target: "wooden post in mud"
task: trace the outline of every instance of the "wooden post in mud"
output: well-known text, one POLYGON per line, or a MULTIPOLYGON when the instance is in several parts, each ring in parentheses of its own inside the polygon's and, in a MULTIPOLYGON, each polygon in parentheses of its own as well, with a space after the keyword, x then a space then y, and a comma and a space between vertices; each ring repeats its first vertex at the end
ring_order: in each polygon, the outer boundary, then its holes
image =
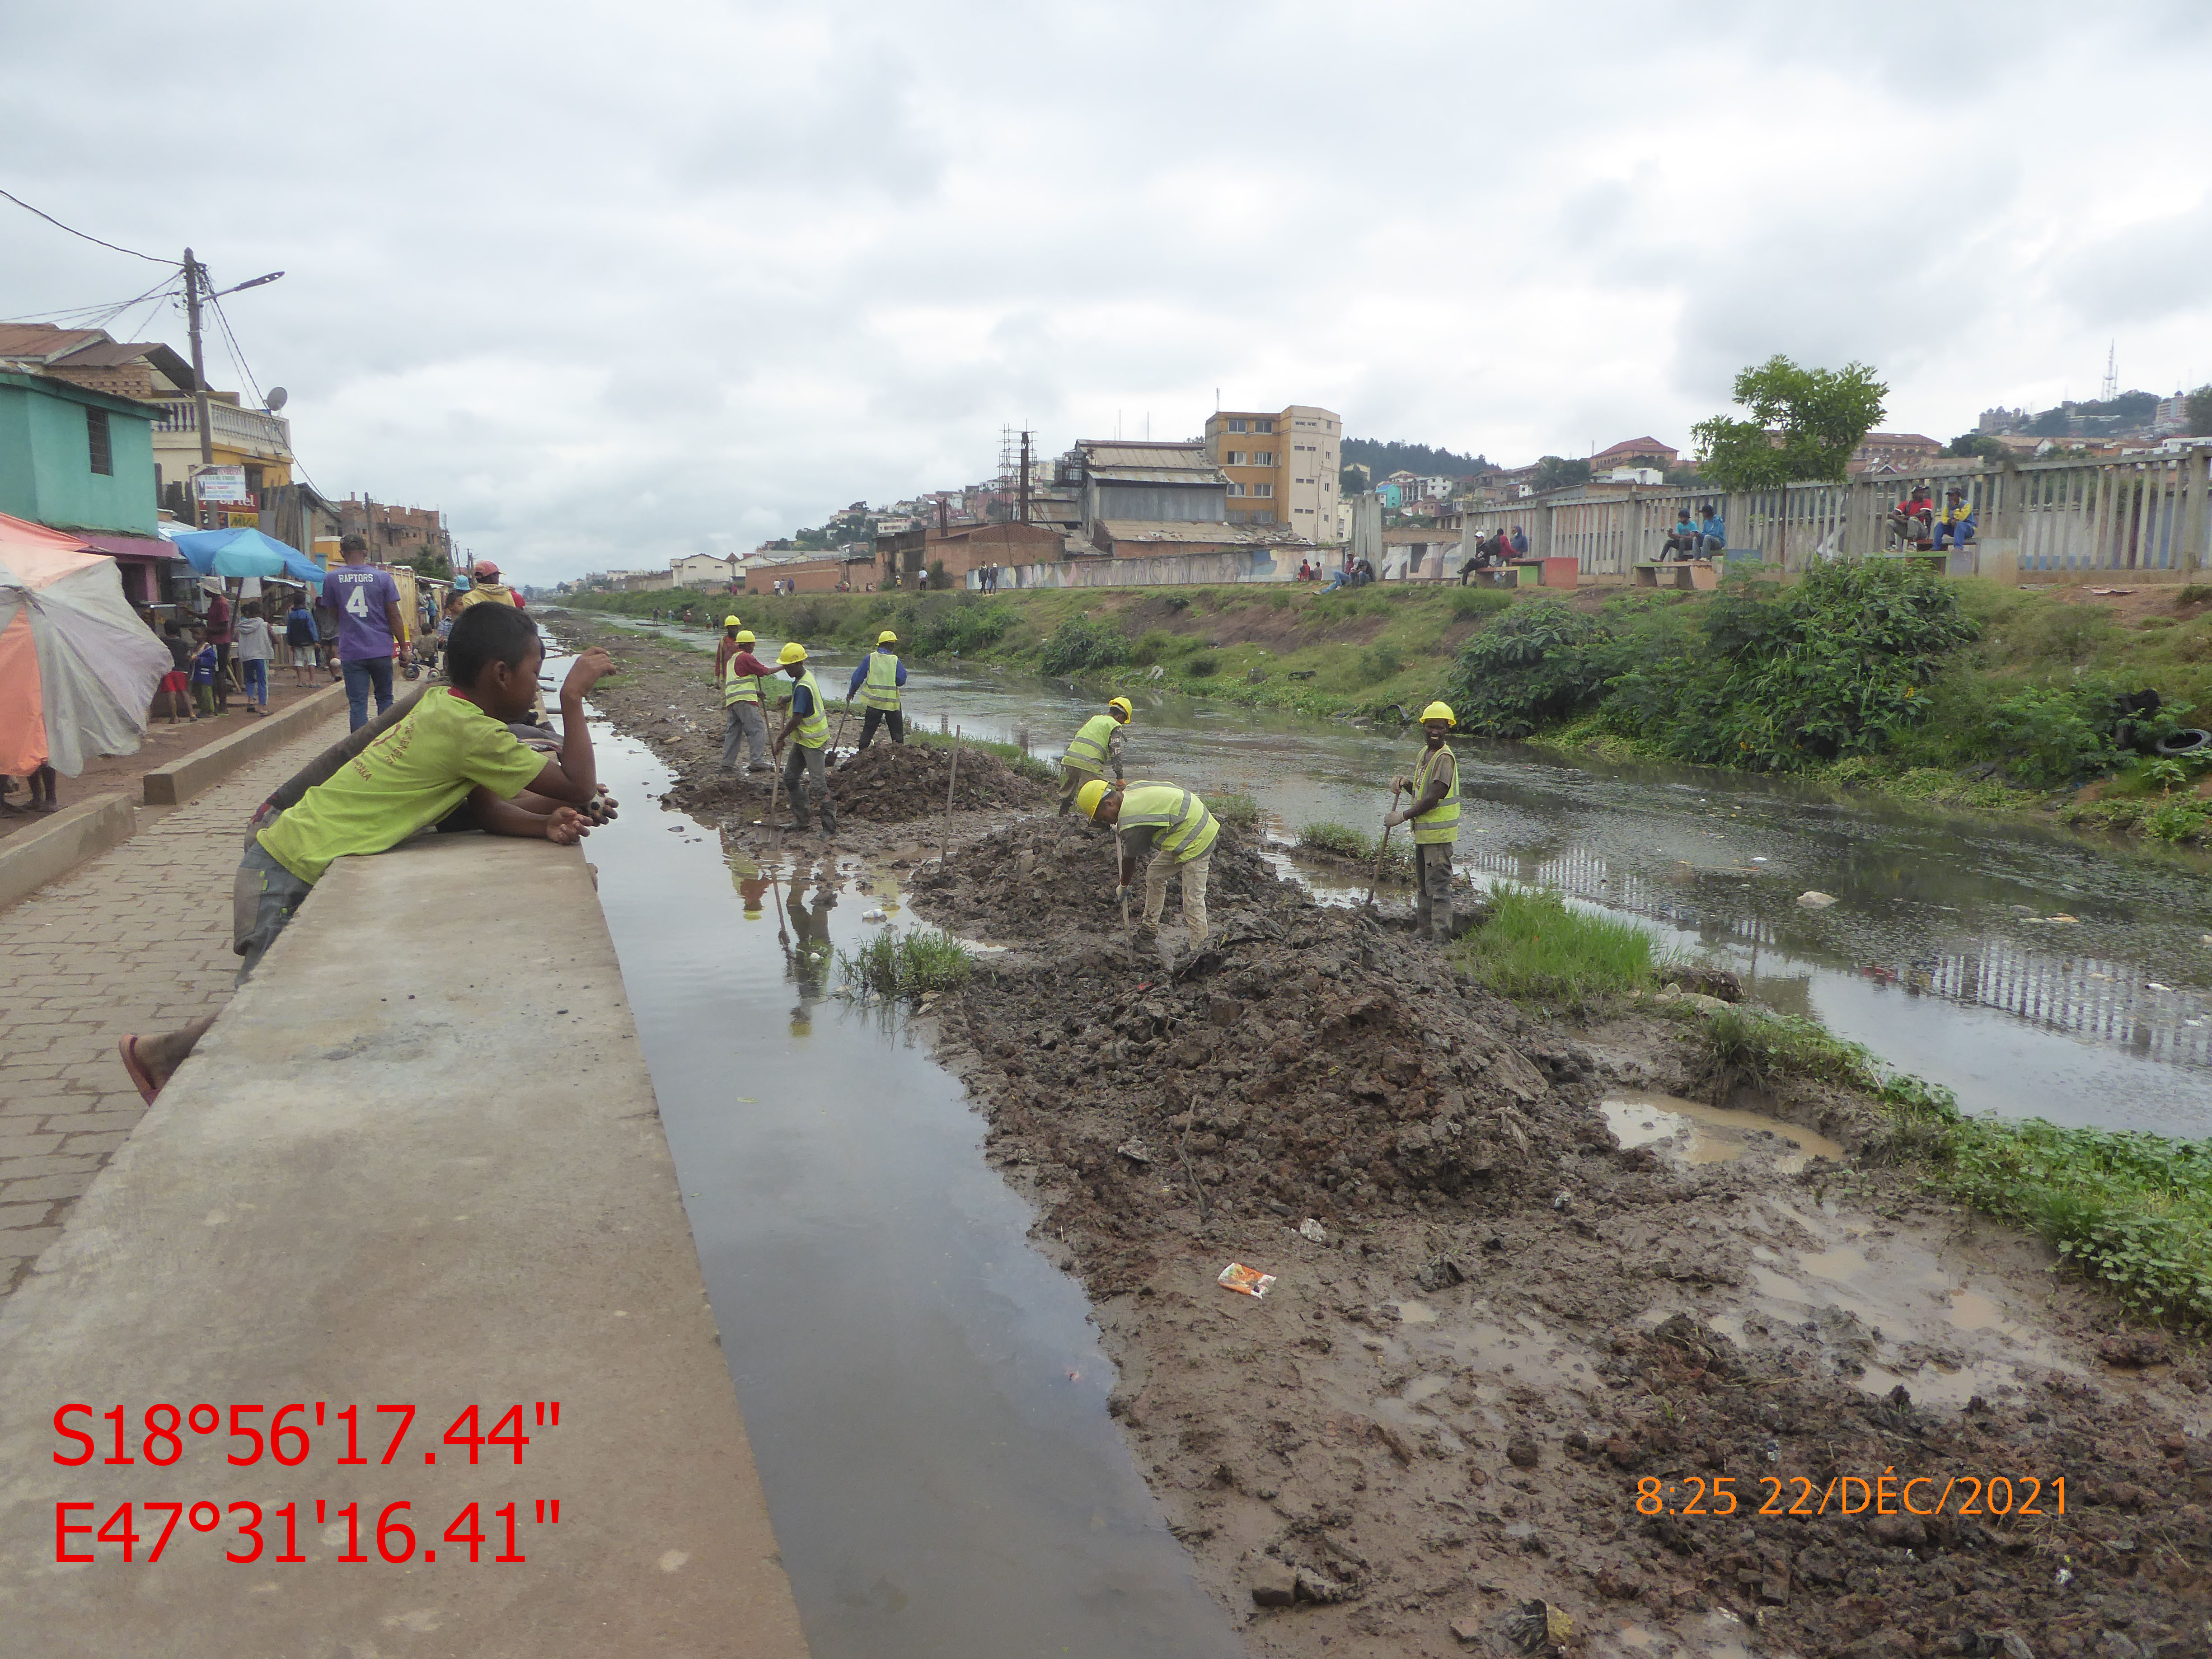
POLYGON ((945 862, 949 836, 949 818, 952 811, 961 735, 961 728, 955 727, 948 786, 945 823, 941 827, 939 863, 945 862))
MULTIPOLYGON (((1376 888, 1379 882, 1380 875, 1387 849, 1391 826, 1387 823, 1379 844, 1374 868, 1370 875, 1370 884, 1364 902, 1364 908, 1372 911, 1376 888)), ((1395 815, 1401 791, 1394 786, 1390 812, 1395 815)))

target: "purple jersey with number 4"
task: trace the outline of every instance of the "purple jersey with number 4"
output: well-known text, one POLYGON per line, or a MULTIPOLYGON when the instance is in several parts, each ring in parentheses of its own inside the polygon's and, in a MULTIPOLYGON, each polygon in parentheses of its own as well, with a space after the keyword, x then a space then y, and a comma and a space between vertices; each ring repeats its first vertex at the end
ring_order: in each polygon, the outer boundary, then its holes
POLYGON ((336 611, 338 620, 338 658, 341 662, 391 658, 395 643, 389 628, 386 606, 398 602, 397 586, 388 573, 367 566, 338 565, 329 569, 324 582, 325 603, 336 611))

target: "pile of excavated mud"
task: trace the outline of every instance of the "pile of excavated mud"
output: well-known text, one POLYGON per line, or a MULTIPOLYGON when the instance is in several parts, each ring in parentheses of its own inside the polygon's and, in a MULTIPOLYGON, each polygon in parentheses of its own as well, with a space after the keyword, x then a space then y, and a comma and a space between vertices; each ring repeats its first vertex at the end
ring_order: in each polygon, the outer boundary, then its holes
POLYGON ((1051 798, 1048 786, 1022 775, 994 754, 964 747, 959 750, 957 779, 953 775, 952 750, 920 743, 896 744, 880 738, 831 770, 831 789, 840 816, 882 823, 900 823, 945 813, 950 784, 953 811, 1032 808, 1051 798))
POLYGON ((2212 1388, 2201 1356, 2152 1337, 2148 1366, 2117 1373, 2098 1358, 2112 1304, 2047 1279, 2016 1242, 1973 1253, 1957 1213, 1899 1175, 1781 1158, 1755 1138, 1737 1162, 1700 1165, 1619 1145, 1595 1107, 1608 1088, 1691 1086, 1693 1043, 1652 1036, 1649 1066, 1594 1055, 1458 976, 1442 952, 1347 909, 1315 906, 1226 831, 1212 865, 1213 941, 1176 966, 1123 940, 1108 838, 1068 819, 1000 828, 915 876, 915 907, 962 934, 1014 946, 937 1006, 939 1049, 988 1112, 990 1154, 1040 1205, 1039 1235, 1065 1249, 1091 1291, 1122 1377, 1113 1401, 1202 1581, 1243 1620, 1255 1655, 1548 1652, 1540 1601, 1571 1622, 1577 1651, 1902 1656, 2204 1655, 2212 1610, 2212 1458, 2203 1430, 2212 1388), (1955 1322, 1942 1289, 1905 1294, 1905 1267, 1967 1261, 2019 1291, 2008 1323, 1955 1322), (1231 1260, 1278 1277, 1261 1301, 1214 1282, 1231 1260))

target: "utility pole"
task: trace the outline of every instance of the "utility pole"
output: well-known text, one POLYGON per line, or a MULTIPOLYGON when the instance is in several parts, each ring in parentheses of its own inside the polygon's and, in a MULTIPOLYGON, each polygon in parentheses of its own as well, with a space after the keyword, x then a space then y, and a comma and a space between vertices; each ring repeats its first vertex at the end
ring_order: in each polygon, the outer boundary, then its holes
POLYGON ((1019 482, 1018 491, 1018 521, 1026 524, 1030 520, 1030 433, 1025 429, 1020 435, 1019 482))
POLYGON ((184 250, 184 274, 186 293, 191 359, 194 379, 194 398, 202 465, 212 465, 213 459, 209 406, 204 364, 201 319, 204 271, 189 246, 184 250))

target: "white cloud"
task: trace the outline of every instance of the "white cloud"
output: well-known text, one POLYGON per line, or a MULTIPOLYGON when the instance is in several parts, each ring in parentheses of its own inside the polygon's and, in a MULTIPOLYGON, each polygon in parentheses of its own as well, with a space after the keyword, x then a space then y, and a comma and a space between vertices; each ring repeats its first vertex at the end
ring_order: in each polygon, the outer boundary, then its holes
MULTIPOLYGON (((446 507, 463 542, 532 580, 751 544, 843 505, 986 475, 1006 422, 1036 425, 1048 448, 1113 429, 1188 434, 1213 404, 1331 404, 1356 434, 1425 440, 1513 461, 1648 432, 1675 443, 1723 403, 1735 370, 1778 350, 1831 365, 1861 357, 1893 383, 1889 424, 1949 437, 1985 405, 2089 392, 2116 337, 2124 380, 2160 390, 2212 374, 2203 270, 2212 212, 2191 170, 2211 46, 2200 6, 1925 3, 1786 8, 1756 0, 1544 9, 1497 3, 1212 9, 1141 0, 1016 9, 1001 4, 405 3, 347 11, 216 0, 185 16, 151 4, 57 7, 10 21, 10 118, 0 139, 0 183, 94 233, 164 254, 190 240, 224 280, 283 266, 285 281, 228 302, 261 383, 287 385, 302 460, 325 489, 446 507), (128 38, 144 95, 118 96, 113 46, 128 38)), ((0 315, 133 293, 154 273, 8 210, 0 228, 0 315)))

